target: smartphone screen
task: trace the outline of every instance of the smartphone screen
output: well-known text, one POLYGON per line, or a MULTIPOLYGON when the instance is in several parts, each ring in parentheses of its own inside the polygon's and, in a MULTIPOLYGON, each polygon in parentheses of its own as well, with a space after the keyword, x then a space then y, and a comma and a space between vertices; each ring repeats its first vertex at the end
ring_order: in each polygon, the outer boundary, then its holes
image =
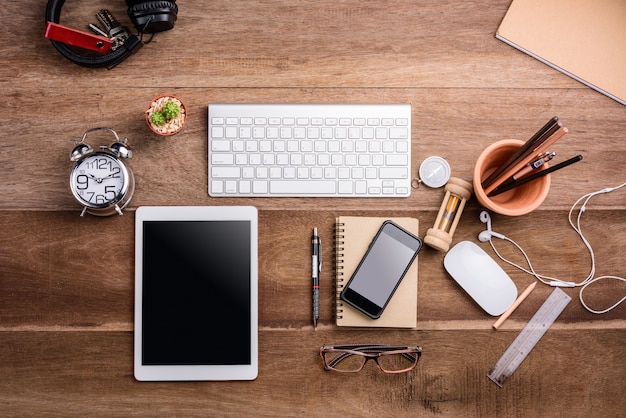
POLYGON ((421 248, 423 242, 418 238, 391 221, 385 221, 377 233, 351 278, 341 293, 341 299, 373 319, 380 317, 385 308, 399 284, 413 262, 421 248))

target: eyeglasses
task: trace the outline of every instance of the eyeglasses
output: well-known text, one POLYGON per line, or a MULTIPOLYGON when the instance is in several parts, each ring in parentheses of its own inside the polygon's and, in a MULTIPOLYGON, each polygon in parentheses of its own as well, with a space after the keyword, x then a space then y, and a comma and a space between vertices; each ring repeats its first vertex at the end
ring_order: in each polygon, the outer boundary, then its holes
POLYGON ((324 363, 325 370, 330 370, 349 373, 358 372, 363 369, 367 361, 373 359, 376 363, 379 369, 385 373, 401 373, 410 371, 416 366, 421 354, 421 347, 417 346, 400 346, 381 344, 349 344, 347 345, 325 345, 320 348, 320 354, 324 363))

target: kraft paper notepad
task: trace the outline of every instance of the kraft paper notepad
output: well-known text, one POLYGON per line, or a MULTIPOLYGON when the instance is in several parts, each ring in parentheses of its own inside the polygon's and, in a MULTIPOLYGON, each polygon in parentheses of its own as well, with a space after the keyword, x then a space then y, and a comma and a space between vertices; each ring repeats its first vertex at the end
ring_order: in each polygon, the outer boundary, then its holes
POLYGON ((626 0, 513 0, 496 33, 497 38, 621 103, 626 105, 626 0))
POLYGON ((336 294, 336 326, 369 327, 416 328, 417 322, 418 257, 413 262, 379 319, 371 319, 338 298, 344 286, 348 281, 364 255, 369 245, 384 221, 389 219, 418 237, 418 220, 413 218, 395 218, 355 217, 343 216, 336 219, 335 230, 336 294))

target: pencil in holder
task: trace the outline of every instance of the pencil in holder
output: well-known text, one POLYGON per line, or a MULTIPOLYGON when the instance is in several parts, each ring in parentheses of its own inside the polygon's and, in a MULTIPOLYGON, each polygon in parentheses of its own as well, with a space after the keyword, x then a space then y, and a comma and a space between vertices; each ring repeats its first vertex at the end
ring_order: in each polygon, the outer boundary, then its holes
POLYGON ((472 184, 459 178, 451 177, 445 187, 445 195, 436 219, 433 228, 428 229, 423 242, 438 251, 447 252, 450 246, 455 231, 466 203, 472 194, 473 188, 472 184))

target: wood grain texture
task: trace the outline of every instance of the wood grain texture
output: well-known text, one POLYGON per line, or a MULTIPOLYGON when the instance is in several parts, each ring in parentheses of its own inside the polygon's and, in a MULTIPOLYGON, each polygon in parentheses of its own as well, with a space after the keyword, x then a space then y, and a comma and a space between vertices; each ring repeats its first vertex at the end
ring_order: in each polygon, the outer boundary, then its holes
MULTIPOLYGON (((414 174, 423 158, 437 154, 449 160, 454 176, 470 180, 475 159, 486 146, 502 138, 526 139, 556 114, 570 131, 555 148, 559 161, 581 153, 584 161, 553 175, 550 195, 534 213, 516 218, 493 215, 493 229, 517 241, 528 253, 537 271, 577 282, 588 276, 592 260, 566 219, 569 208, 581 195, 626 181, 626 108, 493 38, 511 1, 373 1, 337 0, 181 1, 176 29, 159 35, 114 70, 82 68, 67 61, 43 38, 45 1, 7 0, 0 10, 5 41, 1 43, 0 88, 3 98, 0 146, 0 412, 1 416, 430 416, 503 417, 518 416, 619 417, 626 409, 621 383, 626 379, 626 305, 600 316, 586 312, 578 299, 579 289, 565 289, 573 300, 502 390, 485 375, 553 289, 540 284, 497 332, 490 328, 496 319, 485 314, 444 271, 442 254, 426 246, 419 255, 417 330, 342 329, 333 324, 333 220, 338 216, 411 216, 420 219, 420 236, 433 225, 444 191, 420 188, 404 199, 255 198, 209 198, 207 191, 207 106, 208 102, 405 103, 412 104, 412 167, 414 174), (252 382, 141 383, 133 379, 134 231, 135 209, 144 205, 255 205, 259 210, 259 378, 252 382), (69 151, 87 128, 107 125, 129 140, 135 154, 130 163, 137 180, 137 191, 124 217, 78 217, 80 209, 68 189, 69 151), (399 376, 384 375, 370 365, 358 375, 347 376, 324 371, 318 353, 321 344, 351 342, 418 343, 425 352, 415 372, 399 376), (146 127, 142 114, 150 99, 167 92, 183 98, 190 117, 183 132, 169 139, 157 139, 146 127), (310 229, 317 225, 324 243, 320 326, 313 332, 310 316, 310 229)), ((594 198, 583 216, 583 229, 595 251, 596 275, 623 275, 626 228, 626 189, 594 198)), ((123 24, 128 24, 123 1, 66 2, 60 22, 83 31, 101 6, 109 8, 123 24)), ((609 306, 626 293, 624 282, 606 281, 589 288, 585 298, 594 309, 609 306)), ((480 204, 469 200, 453 241, 474 240, 485 227, 478 219, 480 204)), ((499 261, 521 291, 534 279, 499 261)), ((523 265, 523 257, 510 243, 495 241, 503 256, 523 265)), ((92 139, 108 144, 111 138, 105 134, 92 139)), ((491 255, 488 244, 479 243, 491 255)))

